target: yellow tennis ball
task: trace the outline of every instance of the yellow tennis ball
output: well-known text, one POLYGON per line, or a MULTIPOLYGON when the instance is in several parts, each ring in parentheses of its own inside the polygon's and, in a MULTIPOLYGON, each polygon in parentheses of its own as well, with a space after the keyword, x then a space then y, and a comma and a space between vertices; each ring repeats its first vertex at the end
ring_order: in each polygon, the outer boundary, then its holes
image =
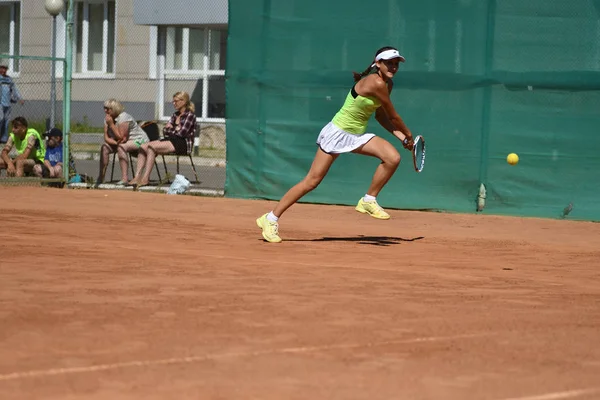
POLYGON ((510 153, 507 157, 507 160, 508 164, 512 165, 516 165, 519 161, 519 159, 518 155, 514 153, 510 153))

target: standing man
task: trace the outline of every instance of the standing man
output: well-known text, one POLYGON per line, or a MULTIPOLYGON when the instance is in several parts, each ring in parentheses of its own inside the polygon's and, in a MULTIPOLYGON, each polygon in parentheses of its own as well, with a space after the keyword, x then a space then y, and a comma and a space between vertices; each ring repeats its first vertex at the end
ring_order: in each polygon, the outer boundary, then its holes
POLYGON ((19 102, 22 106, 24 103, 18 90, 14 82, 11 77, 7 75, 8 66, 4 65, 0 65, 0 144, 6 143, 8 139, 8 126, 10 118, 12 104, 19 102))

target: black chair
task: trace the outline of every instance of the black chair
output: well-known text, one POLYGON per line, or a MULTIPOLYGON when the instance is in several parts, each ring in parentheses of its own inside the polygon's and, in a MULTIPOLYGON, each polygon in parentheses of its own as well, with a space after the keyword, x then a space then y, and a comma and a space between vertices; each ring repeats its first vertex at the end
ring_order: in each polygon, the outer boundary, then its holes
MULTIPOLYGON (((175 152, 163 155, 162 156, 163 164, 167 180, 169 175, 167 168, 166 162, 164 156, 176 156, 177 174, 181 173, 180 171, 179 157, 184 156, 189 157, 190 161, 195 177, 195 183, 200 183, 197 172, 194 162, 193 157, 193 146, 190 150, 185 153, 177 153, 175 152)), ((195 140, 199 140, 200 132, 200 124, 196 123, 196 131, 195 140)))
MULTIPOLYGON (((160 140, 159 128, 156 121, 138 121, 138 125, 144 130, 148 137, 149 141, 153 141, 160 140)), ((138 154, 138 150, 135 150, 128 153, 129 159, 130 169, 131 167, 132 178, 135 177, 135 174, 133 166, 133 157, 137 158, 138 154)), ((113 157, 111 173, 111 182, 113 181, 113 177, 115 161, 117 157, 117 153, 113 153, 113 157)), ((162 182, 162 178, 156 161, 155 159, 154 165, 157 172, 160 184, 162 182)))

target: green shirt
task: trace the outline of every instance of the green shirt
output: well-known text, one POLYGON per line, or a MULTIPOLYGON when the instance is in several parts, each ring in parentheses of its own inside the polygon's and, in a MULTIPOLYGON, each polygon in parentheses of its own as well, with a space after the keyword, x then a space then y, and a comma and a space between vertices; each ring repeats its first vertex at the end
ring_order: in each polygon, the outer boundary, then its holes
POLYGON ((38 140, 32 151, 29 157, 31 159, 36 160, 42 163, 44 162, 45 152, 46 152, 44 139, 41 136, 35 129, 29 128, 25 136, 22 140, 13 133, 10 134, 13 144, 19 154, 23 154, 26 149, 30 139, 30 138, 34 138, 30 140, 38 140))
POLYGON ((345 102, 342 107, 334 117, 332 121, 337 127, 347 132, 354 134, 361 134, 365 133, 369 119, 372 115, 381 105, 378 99, 374 97, 365 97, 357 94, 354 88, 347 95, 345 102))

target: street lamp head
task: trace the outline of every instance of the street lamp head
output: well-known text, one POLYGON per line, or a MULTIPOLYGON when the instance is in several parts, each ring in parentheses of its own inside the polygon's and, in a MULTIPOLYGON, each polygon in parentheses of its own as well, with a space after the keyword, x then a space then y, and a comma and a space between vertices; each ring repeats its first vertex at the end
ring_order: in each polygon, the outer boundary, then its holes
POLYGON ((45 8, 48 13, 52 16, 54 17, 61 13, 64 7, 64 0, 45 0, 45 8))

